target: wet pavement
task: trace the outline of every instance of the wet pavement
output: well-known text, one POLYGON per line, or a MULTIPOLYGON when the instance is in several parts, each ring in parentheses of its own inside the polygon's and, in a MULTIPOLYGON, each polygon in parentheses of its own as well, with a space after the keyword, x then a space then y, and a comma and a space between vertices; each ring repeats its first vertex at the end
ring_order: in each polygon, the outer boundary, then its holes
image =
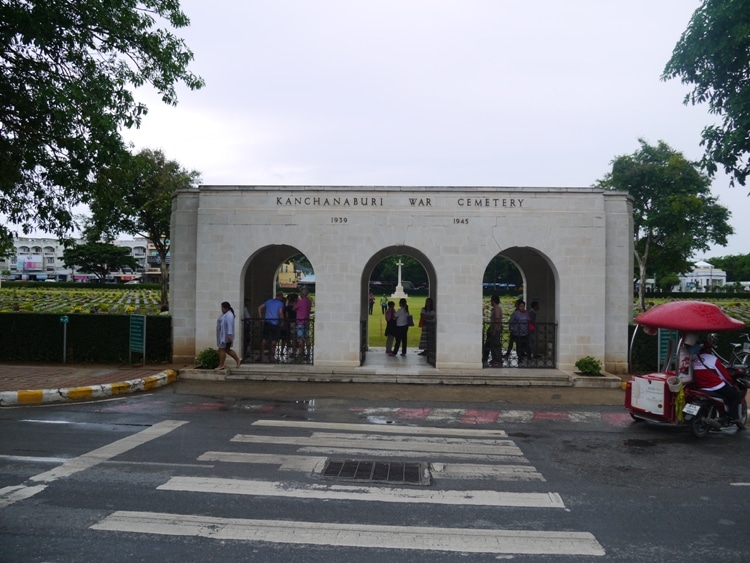
POLYGON ((178 373, 186 373, 193 365, 161 364, 142 366, 112 365, 6 364, 0 364, 0 407, 104 398, 116 395, 148 390, 167 385, 173 386, 175 393, 222 397, 248 397, 273 400, 342 399, 390 400, 401 401, 462 403, 504 402, 514 404, 623 405, 624 391, 619 388, 586 388, 547 385, 531 386, 460 385, 434 384, 283 381, 225 380, 216 373, 208 371, 205 378, 182 379, 178 373))

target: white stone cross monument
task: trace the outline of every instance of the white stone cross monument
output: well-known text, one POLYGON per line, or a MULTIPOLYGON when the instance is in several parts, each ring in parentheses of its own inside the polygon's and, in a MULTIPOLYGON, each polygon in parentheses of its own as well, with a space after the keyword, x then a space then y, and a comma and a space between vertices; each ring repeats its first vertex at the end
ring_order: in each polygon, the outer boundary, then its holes
POLYGON ((393 298, 407 298, 408 296, 403 289, 401 277, 401 268, 403 264, 400 258, 396 265, 398 266, 398 281, 395 292, 390 296, 393 298))

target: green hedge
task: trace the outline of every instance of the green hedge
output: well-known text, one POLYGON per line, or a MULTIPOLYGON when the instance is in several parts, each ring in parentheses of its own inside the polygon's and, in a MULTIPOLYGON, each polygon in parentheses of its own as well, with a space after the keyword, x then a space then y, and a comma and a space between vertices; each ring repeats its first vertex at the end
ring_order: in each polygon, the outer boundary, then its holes
MULTIPOLYGON (((102 363, 106 364, 127 363, 129 359, 130 333, 130 315, 69 314, 65 339, 67 352, 65 360, 69 363, 102 363)), ((63 362, 64 325, 59 314, 1 313, 0 318, 0 362, 63 362)), ((172 316, 147 316, 146 321, 146 363, 172 362, 171 326, 172 316)), ((140 353, 133 353, 132 361, 140 363, 142 357, 140 353)))

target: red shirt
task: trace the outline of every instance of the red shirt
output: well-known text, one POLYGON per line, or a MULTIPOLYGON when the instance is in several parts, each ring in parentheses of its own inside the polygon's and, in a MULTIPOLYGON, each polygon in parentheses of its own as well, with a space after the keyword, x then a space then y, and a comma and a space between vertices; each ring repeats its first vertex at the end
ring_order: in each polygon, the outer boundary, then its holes
POLYGON ((696 384, 699 388, 706 390, 716 390, 731 382, 731 378, 726 368, 718 358, 711 354, 699 354, 693 361, 693 377, 696 384))

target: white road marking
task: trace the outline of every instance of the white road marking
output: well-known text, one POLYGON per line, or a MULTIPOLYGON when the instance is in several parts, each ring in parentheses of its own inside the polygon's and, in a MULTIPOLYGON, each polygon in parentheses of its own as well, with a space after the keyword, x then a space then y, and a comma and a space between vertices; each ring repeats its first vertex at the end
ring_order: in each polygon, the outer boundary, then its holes
MULTIPOLYGON (((105 462, 118 455, 145 443, 160 437, 187 423, 186 421, 165 420, 156 424, 137 433, 77 457, 65 460, 61 465, 43 473, 30 477, 29 481, 47 484, 90 468, 98 464, 105 462)), ((19 485, 0 489, 0 509, 18 501, 32 497, 45 489, 45 485, 29 486, 19 485)))
POLYGON ((526 422, 532 420, 534 415, 534 411, 528 410, 503 410, 498 413, 497 423, 526 422))
POLYGON ((498 465, 438 463, 431 463, 430 468, 433 477, 438 478, 463 479, 488 479, 508 481, 529 481, 534 480, 545 481, 544 477, 532 466, 514 465, 498 465))
POLYGON ((750 486, 750 483, 738 482, 736 483, 730 483, 731 486, 750 486))
MULTIPOLYGON (((330 455, 340 455, 350 457, 355 456, 405 458, 410 459, 423 459, 425 456, 425 452, 401 450, 384 450, 355 448, 351 447, 304 447, 297 449, 298 452, 307 454, 330 455)), ((439 457, 447 459, 456 459, 492 462, 501 463, 528 463, 527 459, 520 455, 469 454, 458 452, 441 452, 439 457)))
POLYGON ((331 500, 356 500, 372 502, 392 502, 458 505, 546 508, 566 508, 558 493, 524 493, 482 490, 435 490, 420 488, 400 488, 313 484, 309 485, 253 480, 246 480, 177 476, 156 488, 162 490, 275 497, 324 499, 331 500))
POLYGON ((11 486, 0 489, 0 509, 4 508, 16 502, 30 498, 46 489, 46 485, 38 485, 30 487, 22 485, 11 486))
POLYGON ((35 463, 56 464, 60 464, 66 462, 71 458, 47 457, 21 456, 7 455, 0 455, 0 459, 5 460, 11 461, 26 462, 35 463))
POLYGON ((410 436, 387 436, 380 434, 365 434, 351 433, 323 432, 314 432, 309 435, 314 439, 332 439, 337 441, 346 440, 381 442, 398 445, 403 444, 411 446, 413 444, 446 444, 462 446, 469 445, 505 446, 514 445, 514 441, 507 439, 485 438, 468 438, 441 436, 421 436, 417 438, 410 436))
POLYGON ((444 422, 451 422, 460 419, 463 415, 466 409, 433 409, 430 413, 424 420, 431 423, 444 422))
POLYGON ((68 460, 60 466, 44 473, 31 477, 30 481, 48 483, 90 468, 94 466, 166 434, 187 423, 186 421, 166 420, 155 424, 137 433, 77 457, 68 460))
POLYGON ((604 556, 606 552, 591 533, 530 531, 366 525, 291 521, 257 520, 142 512, 117 511, 90 527, 95 530, 162 535, 201 537, 226 541, 251 541, 293 544, 323 545, 342 547, 400 549, 472 553, 543 555, 604 556))
MULTIPOLYGON (((524 465, 487 465, 477 464, 431 463, 429 467, 433 477, 451 479, 489 479, 507 481, 545 481, 544 477, 532 466, 524 465)), ((328 457, 295 455, 281 455, 250 453, 209 451, 199 456, 198 461, 212 461, 230 463, 261 464, 278 465, 278 470, 289 471, 298 471, 322 474, 328 457)))
POLYGON ((52 420, 30 419, 23 419, 19 422, 26 422, 46 424, 73 424, 75 423, 70 421, 56 420, 52 420))
POLYGON ((233 442, 294 445, 306 447, 320 447, 343 448, 382 450, 386 449, 399 451, 408 450, 413 452, 479 454, 493 454, 523 456, 521 450, 510 440, 496 440, 492 443, 474 443, 468 440, 461 443, 446 443, 442 441, 437 442, 419 438, 406 439, 402 438, 387 440, 383 438, 369 436, 356 439, 340 437, 333 438, 325 435, 317 435, 306 437, 260 436, 239 434, 232 438, 233 442))
POLYGON ((328 430, 343 430, 386 434, 390 433, 397 434, 426 435, 473 437, 487 437, 504 438, 508 436, 504 430, 485 430, 470 428, 443 428, 395 425, 338 423, 329 423, 308 421, 264 420, 255 421, 252 426, 298 428, 328 430))
POLYGON ((277 455, 269 454, 226 452, 209 451, 198 457, 198 461, 213 461, 233 463, 267 464, 274 465, 278 465, 280 470, 300 471, 311 472, 321 472, 327 458, 318 456, 277 455))
POLYGON ((568 418, 570 422, 583 423, 587 423, 596 422, 601 420, 601 413, 588 411, 568 411, 568 418))

